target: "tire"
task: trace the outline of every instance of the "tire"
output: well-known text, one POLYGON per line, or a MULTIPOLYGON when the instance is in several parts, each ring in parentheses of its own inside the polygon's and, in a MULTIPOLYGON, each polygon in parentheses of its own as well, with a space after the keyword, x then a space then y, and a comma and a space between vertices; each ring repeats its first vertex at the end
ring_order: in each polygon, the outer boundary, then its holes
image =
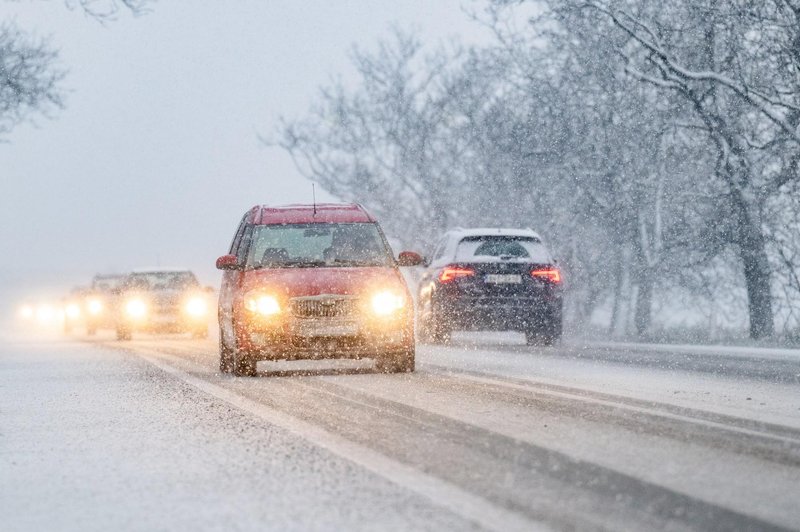
POLYGON ((442 319, 437 317, 432 307, 426 319, 421 319, 419 326, 419 338, 422 343, 431 344, 436 344, 440 345, 450 343, 451 329, 445 325, 442 319))
POLYGON ((529 346, 553 346, 555 342, 555 338, 552 334, 543 332, 538 330, 529 330, 525 332, 526 344, 529 346))
POLYGON ((435 314, 431 314, 429 322, 429 330, 430 340, 432 344, 441 345, 449 344, 451 339, 451 328, 445 324, 443 320, 435 314))
POLYGON ((376 360, 376 368, 379 372, 386 373, 410 373, 415 371, 415 348, 411 348, 388 357, 381 357, 376 360))
POLYGON ((257 376, 257 361, 249 354, 238 348, 232 348, 232 371, 235 376, 240 377, 253 377, 257 376))
POLYGON ((231 348, 225 344, 223 337, 222 331, 220 330, 219 344, 220 358, 219 365, 221 373, 231 373, 233 370, 233 353, 231 348))
POLYGON ((562 333, 560 318, 559 320, 552 319, 536 328, 529 329, 525 331, 526 345, 549 346, 553 346, 560 340, 562 333))
POLYGON ((124 327, 117 326, 116 331, 116 337, 118 341, 130 341, 132 338, 132 332, 128 329, 124 327))

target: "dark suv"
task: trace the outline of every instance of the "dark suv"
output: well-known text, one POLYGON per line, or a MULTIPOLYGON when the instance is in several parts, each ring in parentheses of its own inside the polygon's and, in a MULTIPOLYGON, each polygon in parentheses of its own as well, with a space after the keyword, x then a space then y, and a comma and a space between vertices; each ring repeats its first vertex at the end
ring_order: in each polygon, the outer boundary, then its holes
POLYGON ((538 234, 530 230, 506 229, 469 229, 449 231, 440 239, 419 285, 418 306, 418 331, 421 340, 433 343, 448 343, 452 330, 512 330, 524 332, 527 343, 551 345, 562 336, 562 305, 561 274, 554 261, 538 234))

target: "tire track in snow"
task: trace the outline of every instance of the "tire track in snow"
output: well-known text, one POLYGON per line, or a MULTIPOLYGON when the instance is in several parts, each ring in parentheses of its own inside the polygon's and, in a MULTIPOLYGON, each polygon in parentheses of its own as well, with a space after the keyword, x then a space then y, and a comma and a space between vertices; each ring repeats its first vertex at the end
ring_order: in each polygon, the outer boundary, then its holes
POLYGON ((536 520, 543 520, 556 527, 609 526, 613 528, 637 528, 679 523, 689 528, 717 529, 751 527, 761 529, 774 528, 773 524, 711 504, 612 470, 424 410, 364 394, 358 395, 348 388, 331 385, 319 379, 241 379, 213 376, 215 384, 209 383, 208 360, 213 358, 210 352, 198 353, 196 346, 136 346, 128 344, 126 350, 131 349, 152 362, 167 366, 179 377, 183 376, 207 383, 204 387, 221 385, 228 392, 298 420, 308 428, 315 428, 355 443, 360 452, 365 450, 436 478, 478 497, 495 507, 536 520), (198 358, 205 358, 206 368, 187 369, 187 355, 196 357, 188 365, 195 366, 198 358), (565 516, 560 505, 564 496, 572 501, 569 516, 565 516), (424 451, 422 456, 409 455, 409 449, 424 451), (168 350, 181 358, 160 354, 168 350), (528 473, 521 479, 514 476, 520 471, 528 473), (470 464, 470 471, 462 471, 464 463, 470 464))

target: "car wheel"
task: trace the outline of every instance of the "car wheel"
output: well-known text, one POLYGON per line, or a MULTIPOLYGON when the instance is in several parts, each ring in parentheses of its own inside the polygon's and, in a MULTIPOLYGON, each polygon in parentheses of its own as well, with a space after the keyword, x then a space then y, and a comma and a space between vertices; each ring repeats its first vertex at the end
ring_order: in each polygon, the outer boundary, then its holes
POLYGON ((526 345, 553 346, 561 337, 561 330, 560 323, 548 323, 533 329, 529 329, 525 331, 526 345))
POLYGON ((221 373, 231 373, 233 370, 233 356, 232 349, 225 343, 223 335, 220 329, 219 343, 220 359, 219 364, 221 373))
POLYGON ((415 351, 413 347, 406 350, 387 357, 381 357, 376 360, 376 368, 379 372, 388 373, 409 373, 415 371, 415 351))
POLYGON ((551 334, 542 332, 538 330, 529 331, 531 330, 525 332, 526 344, 530 346, 552 346, 555 342, 555 338, 551 334))
POLYGON ((257 375, 257 367, 256 360, 249 354, 238 348, 232 348, 232 371, 235 376, 244 377, 244 376, 253 377, 257 375))
POLYGON ((132 333, 128 328, 118 326, 116 329, 116 337, 118 341, 128 341, 132 339, 132 333))
POLYGON ((431 313, 429 320, 429 335, 431 343, 440 345, 449 343, 451 339, 451 330, 441 317, 434 313, 431 313))

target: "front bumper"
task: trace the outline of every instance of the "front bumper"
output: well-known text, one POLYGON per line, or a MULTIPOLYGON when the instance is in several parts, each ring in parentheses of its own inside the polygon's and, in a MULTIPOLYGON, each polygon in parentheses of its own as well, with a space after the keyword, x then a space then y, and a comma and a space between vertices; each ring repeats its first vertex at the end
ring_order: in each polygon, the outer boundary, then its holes
POLYGON ((187 332, 205 329, 208 327, 208 318, 205 316, 199 317, 187 316, 182 314, 160 313, 155 313, 139 319, 127 318, 123 320, 125 327, 133 331, 152 332, 187 332))
POLYGON ((413 326, 410 319, 394 320, 387 323, 370 323, 364 320, 354 319, 347 320, 323 318, 292 318, 279 324, 263 324, 255 320, 245 324, 237 330, 238 345, 252 356, 260 360, 276 360, 281 359, 292 360, 338 358, 349 358, 356 359, 381 357, 391 353, 406 351, 413 348, 414 342, 413 326))

